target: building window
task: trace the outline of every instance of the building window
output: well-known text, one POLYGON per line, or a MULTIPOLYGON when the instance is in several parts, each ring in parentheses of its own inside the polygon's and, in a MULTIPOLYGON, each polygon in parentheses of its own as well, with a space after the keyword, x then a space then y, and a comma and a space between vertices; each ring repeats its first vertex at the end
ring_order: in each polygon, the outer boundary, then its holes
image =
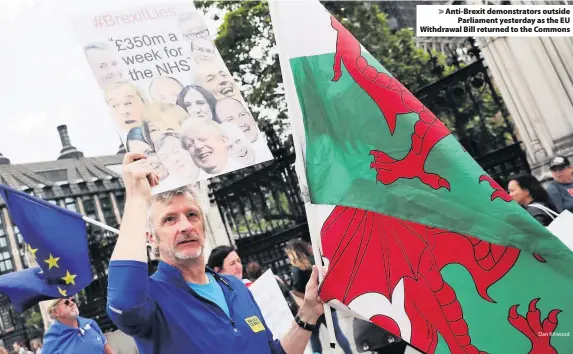
POLYGON ((100 221, 97 215, 95 204, 93 197, 93 196, 89 195, 87 196, 83 196, 82 199, 82 203, 84 207, 85 213, 86 216, 92 219, 100 221))
MULTIPOLYGON (((14 330, 14 324, 12 320, 12 316, 10 310, 11 306, 3 306, 1 307, 0 308, 0 326, 1 328, 3 333, 5 333, 10 332, 14 330)), ((1 302, 4 303, 4 301, 1 302)))
POLYGON ((69 184, 65 184, 60 186, 62 190, 63 194, 67 196, 72 194, 71 188, 70 188, 69 184))
POLYGON ((13 270, 13 264, 10 251, 10 248, 5 229, 5 224, 2 216, 0 213, 0 253, 2 260, 0 263, 0 274, 9 272, 13 270), (3 256, 7 255, 7 257, 3 256))
POLYGON ((53 191, 51 187, 46 187, 42 189, 42 191, 44 198, 53 198, 55 196, 53 191))
POLYGON ((29 265, 28 260, 26 256, 26 249, 25 242, 18 228, 15 224, 13 229, 17 239, 20 258, 24 269, 29 268, 29 265))
POLYGON ((86 183, 85 182, 81 182, 77 184, 79 185, 78 186, 80 190, 82 193, 89 192, 89 190, 86 183))
POLYGON ((117 225, 117 221, 113 208, 110 197, 108 193, 99 193, 98 196, 106 224, 110 226, 112 226, 117 225))
POLYGON ((65 204, 65 208, 74 212, 77 212, 77 207, 75 198, 65 198, 64 202, 65 204))
POLYGON ((10 256, 10 252, 6 251, 2 252, 0 252, 0 274, 2 274, 10 272, 13 270, 13 265, 12 260, 10 256))

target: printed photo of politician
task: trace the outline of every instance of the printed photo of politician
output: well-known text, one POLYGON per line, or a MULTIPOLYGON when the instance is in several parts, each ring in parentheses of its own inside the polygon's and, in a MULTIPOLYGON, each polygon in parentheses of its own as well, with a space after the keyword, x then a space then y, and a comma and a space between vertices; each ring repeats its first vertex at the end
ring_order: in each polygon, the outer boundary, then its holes
POLYGON ((179 32, 180 43, 191 68, 190 72, 168 75, 154 76, 148 80, 132 81, 126 74, 126 68, 117 59, 117 54, 104 44, 93 44, 85 47, 86 57, 99 84, 104 90, 105 101, 121 136, 127 151, 145 154, 149 159, 160 180, 160 191, 172 189, 273 159, 266 140, 241 94, 240 89, 218 52, 207 26, 199 11, 182 12, 175 20, 174 26, 179 32))
POLYGON ((116 82, 123 81, 128 79, 128 74, 127 69, 120 57, 116 53, 107 43, 91 43, 84 47, 84 54, 100 88, 105 89, 108 84, 116 82))

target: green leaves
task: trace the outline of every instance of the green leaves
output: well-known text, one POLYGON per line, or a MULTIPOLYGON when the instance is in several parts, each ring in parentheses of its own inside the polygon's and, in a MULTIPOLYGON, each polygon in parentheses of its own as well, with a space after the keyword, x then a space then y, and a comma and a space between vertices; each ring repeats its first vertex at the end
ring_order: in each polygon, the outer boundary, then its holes
MULTIPOLYGON (((267 1, 198 1, 194 4, 199 8, 214 7, 225 11, 223 24, 219 29, 216 44, 222 57, 230 71, 241 85, 244 96, 260 126, 271 124, 281 134, 288 125, 287 108, 282 85, 282 79, 276 45, 267 1)), ((421 49, 416 48, 412 31, 405 29, 394 32, 388 27, 385 14, 381 12, 375 2, 356 2, 324 1, 325 7, 344 24, 365 47, 378 60, 412 92, 436 79, 430 71, 428 61, 430 56, 421 49)))

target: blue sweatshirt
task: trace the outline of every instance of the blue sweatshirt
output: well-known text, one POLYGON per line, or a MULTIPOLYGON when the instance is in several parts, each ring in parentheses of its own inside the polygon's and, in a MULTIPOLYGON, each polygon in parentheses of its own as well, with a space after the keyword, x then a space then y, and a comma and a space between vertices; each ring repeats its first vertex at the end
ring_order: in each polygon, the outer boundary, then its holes
POLYGON ((74 328, 57 321, 50 326, 44 335, 42 353, 45 354, 66 354, 70 353, 93 354, 103 354, 105 345, 107 341, 101 330, 95 321, 78 316, 79 328, 74 328))
POLYGON ((286 354, 278 340, 273 340, 273 335, 265 323, 259 308, 247 287, 238 279, 233 276, 220 275, 207 268, 222 288, 229 309, 230 317, 216 304, 198 295, 185 281, 180 270, 161 261, 158 270, 149 278, 147 263, 135 261, 110 261, 109 268, 107 313, 120 330, 133 337, 141 354, 205 353, 286 354))
POLYGON ((560 213, 566 210, 573 212, 573 183, 568 183, 566 184, 553 181, 546 188, 548 193, 556 208, 557 213, 560 213))

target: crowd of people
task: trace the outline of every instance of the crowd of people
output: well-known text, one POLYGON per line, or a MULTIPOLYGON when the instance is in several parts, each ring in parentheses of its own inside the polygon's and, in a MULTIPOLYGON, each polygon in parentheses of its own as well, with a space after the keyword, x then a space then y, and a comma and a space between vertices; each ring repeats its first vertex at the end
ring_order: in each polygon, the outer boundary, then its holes
POLYGON ((0 354, 41 354, 43 345, 41 339, 35 339, 31 341, 31 350, 29 350, 27 346, 21 341, 14 342, 12 346, 13 350, 9 351, 4 347, 0 346, 0 354))
MULTIPOLYGON (((221 352, 302 353, 309 343, 313 353, 321 353, 320 328, 325 322, 322 303, 318 297, 318 276, 311 245, 297 238, 286 243, 285 252, 291 264, 291 284, 276 276, 277 282, 295 319, 288 334, 279 340, 273 337, 253 296, 248 289, 266 270, 259 264, 251 261, 245 269, 236 248, 227 245, 214 247, 205 263, 204 253, 205 231, 205 216, 196 190, 190 186, 152 195, 151 188, 158 183, 158 177, 148 157, 143 154, 127 153, 124 160, 123 175, 127 197, 120 233, 109 266, 107 313, 120 330, 134 338, 140 353, 176 353, 184 348, 193 352, 221 352), (148 278, 146 240, 150 243, 161 261, 155 274, 148 278)), ((73 297, 53 300, 47 308, 54 323, 46 331, 43 342, 35 340, 30 351, 22 342, 13 343, 13 354, 90 353, 115 354, 95 320, 81 317, 73 297)), ((512 176, 507 186, 510 196, 544 226, 549 225, 562 210, 573 211, 573 168, 566 157, 558 156, 549 163, 553 179, 545 189, 535 177, 527 174, 512 176)), ((337 312, 333 310, 332 317, 337 343, 345 354, 352 353, 349 341, 341 330, 337 312)), ((0 354, 10 352, 0 347, 0 354)))

